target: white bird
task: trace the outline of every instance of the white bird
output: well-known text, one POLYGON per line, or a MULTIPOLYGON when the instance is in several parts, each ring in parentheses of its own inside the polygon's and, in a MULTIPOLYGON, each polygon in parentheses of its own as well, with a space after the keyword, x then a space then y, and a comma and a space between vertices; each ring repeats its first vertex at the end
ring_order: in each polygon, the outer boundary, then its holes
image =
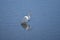
POLYGON ((25 15, 21 23, 21 24, 24 29, 29 30, 30 29, 30 25, 27 23, 29 22, 31 17, 31 13, 29 13, 26 17, 25 15))
POLYGON ((25 15, 22 21, 22 22, 26 22, 26 23, 30 21, 31 17, 31 13, 29 13, 26 17, 25 15))
POLYGON ((26 21, 27 23, 29 21, 31 17, 30 16, 29 14, 28 16, 24 16, 24 18, 26 21))

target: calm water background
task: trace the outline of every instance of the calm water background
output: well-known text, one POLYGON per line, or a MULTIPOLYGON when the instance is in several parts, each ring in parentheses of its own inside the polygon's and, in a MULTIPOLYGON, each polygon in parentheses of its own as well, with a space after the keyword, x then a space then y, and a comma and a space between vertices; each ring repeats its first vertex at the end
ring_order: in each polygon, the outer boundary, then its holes
POLYGON ((0 0, 0 40, 60 40, 60 0, 0 0), (27 31, 22 28, 20 24, 21 21, 24 16, 27 15, 27 14, 30 9, 32 11, 31 22, 30 20, 31 30, 29 31, 27 31))

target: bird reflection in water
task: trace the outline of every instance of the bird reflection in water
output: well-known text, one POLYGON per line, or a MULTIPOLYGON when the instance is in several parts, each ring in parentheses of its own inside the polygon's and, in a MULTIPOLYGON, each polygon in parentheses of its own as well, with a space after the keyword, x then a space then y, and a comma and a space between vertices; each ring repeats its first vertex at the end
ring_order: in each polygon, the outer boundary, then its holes
POLYGON ((30 30, 30 25, 24 22, 25 23, 21 23, 22 27, 26 30, 30 30))

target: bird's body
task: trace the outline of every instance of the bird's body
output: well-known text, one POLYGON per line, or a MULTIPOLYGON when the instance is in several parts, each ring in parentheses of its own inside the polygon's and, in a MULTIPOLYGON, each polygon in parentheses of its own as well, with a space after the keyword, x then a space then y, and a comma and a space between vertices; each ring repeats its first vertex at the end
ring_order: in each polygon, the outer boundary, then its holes
POLYGON ((24 17, 28 22, 30 20, 30 16, 26 16, 24 17))

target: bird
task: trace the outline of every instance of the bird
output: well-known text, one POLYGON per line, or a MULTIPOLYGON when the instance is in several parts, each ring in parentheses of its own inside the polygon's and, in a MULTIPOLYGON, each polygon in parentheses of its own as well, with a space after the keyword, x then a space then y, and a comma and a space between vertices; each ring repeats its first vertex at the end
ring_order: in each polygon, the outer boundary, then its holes
POLYGON ((29 26, 31 25, 27 23, 30 21, 31 17, 31 13, 27 13, 29 14, 25 16, 24 17, 21 23, 22 27, 26 30, 28 30, 32 27, 29 26))

